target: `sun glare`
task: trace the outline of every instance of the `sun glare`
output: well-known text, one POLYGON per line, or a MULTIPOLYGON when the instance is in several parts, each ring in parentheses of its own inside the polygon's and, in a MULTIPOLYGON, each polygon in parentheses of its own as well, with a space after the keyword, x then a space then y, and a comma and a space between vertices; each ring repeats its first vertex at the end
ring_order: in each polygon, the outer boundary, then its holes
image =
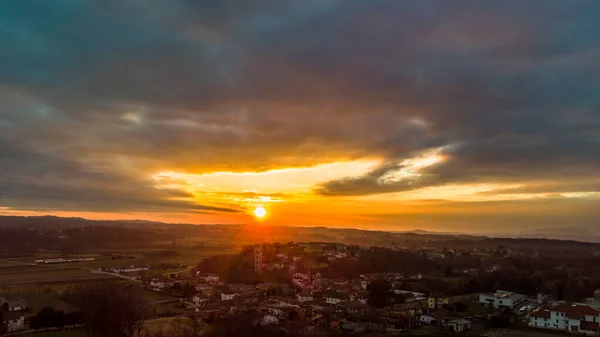
POLYGON ((265 208, 261 206, 259 206, 254 209, 253 213, 256 217, 260 219, 264 218, 267 214, 267 212, 265 208))

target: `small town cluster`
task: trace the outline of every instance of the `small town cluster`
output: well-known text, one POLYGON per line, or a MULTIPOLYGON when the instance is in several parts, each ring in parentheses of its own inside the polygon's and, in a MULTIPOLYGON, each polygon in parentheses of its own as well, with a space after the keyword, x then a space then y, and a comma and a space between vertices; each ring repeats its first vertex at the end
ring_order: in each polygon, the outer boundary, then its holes
MULTIPOLYGON (((600 335, 600 290, 593 292, 593 297, 583 298, 578 302, 562 301, 547 293, 521 294, 512 289, 491 289, 487 292, 444 292, 437 288, 427 288, 431 280, 444 278, 443 273, 400 273, 396 272, 374 273, 362 273, 355 277, 335 277, 322 266, 332 266, 341 261, 357 261, 375 250, 385 253, 381 248, 319 243, 288 243, 281 249, 273 249, 273 245, 259 244, 248 247, 236 267, 225 265, 235 260, 216 259, 212 266, 227 274, 202 270, 202 266, 210 265, 211 258, 184 272, 172 273, 153 273, 153 267, 132 265, 117 267, 100 267, 96 272, 118 275, 125 280, 134 281, 150 291, 169 295, 180 294, 172 300, 165 301, 189 315, 210 324, 244 315, 255 326, 276 329, 288 336, 311 336, 324 329, 348 334, 377 332, 388 333, 425 330, 452 333, 476 332, 485 327, 502 328, 516 324, 532 331, 536 329, 587 335, 600 335), (262 277, 255 281, 229 282, 243 272, 262 277), (272 280, 274 275, 280 275, 279 281, 272 280)), ((5 300, 0 298, 6 332, 14 333, 26 328, 25 312, 29 305, 23 300, 5 300)), ((455 280, 478 279, 483 271, 472 268, 447 271, 455 280)), ((419 252, 427 259, 445 259, 454 252, 444 248, 419 252)), ((475 249, 468 254, 480 257, 486 254, 497 254, 497 250, 485 252, 475 249)), ((65 263, 63 259, 33 261, 37 264, 65 263)), ((498 266, 490 265, 486 273, 497 272, 498 266)), ((390 254, 404 248, 393 245, 389 250, 390 254)))
MULTIPOLYGON (((518 320, 532 328, 556 330, 597 336, 600 332, 600 290, 596 291, 593 298, 585 299, 585 303, 570 303, 558 301, 547 295, 528 296, 507 290, 493 289, 489 292, 458 295, 429 292, 416 292, 402 287, 410 287, 411 282, 420 282, 425 276, 420 273, 411 274, 391 273, 364 274, 355 279, 328 279, 318 272, 314 273, 302 262, 306 257, 297 251, 319 251, 322 260, 331 261, 355 257, 356 253, 348 253, 346 245, 294 244, 296 254, 280 253, 266 262, 263 253, 263 245, 254 245, 252 252, 253 269, 258 273, 271 270, 279 270, 288 273, 292 283, 227 284, 215 274, 198 271, 192 281, 196 294, 182 301, 201 318, 208 320, 250 312, 256 325, 279 325, 284 330, 302 335, 309 335, 320 325, 351 332, 396 332, 422 328, 426 326, 448 332, 466 332, 484 321, 502 322, 507 317, 518 320), (402 299, 390 305, 377 306, 377 285, 382 283, 388 284, 384 296, 394 296, 402 299)), ((148 281, 148 287, 157 292, 188 281, 164 278, 155 278, 148 281)), ((471 273, 476 271, 463 269, 462 273, 471 273)), ((429 254, 438 255, 442 253, 433 251, 429 254)))

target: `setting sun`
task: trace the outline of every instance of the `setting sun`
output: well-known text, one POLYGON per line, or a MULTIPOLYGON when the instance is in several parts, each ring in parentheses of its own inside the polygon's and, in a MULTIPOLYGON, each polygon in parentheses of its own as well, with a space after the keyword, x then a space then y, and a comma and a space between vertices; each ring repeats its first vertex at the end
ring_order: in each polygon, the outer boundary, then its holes
POLYGON ((254 209, 253 213, 256 217, 260 219, 264 218, 267 214, 267 212, 265 208, 261 206, 259 206, 254 209))

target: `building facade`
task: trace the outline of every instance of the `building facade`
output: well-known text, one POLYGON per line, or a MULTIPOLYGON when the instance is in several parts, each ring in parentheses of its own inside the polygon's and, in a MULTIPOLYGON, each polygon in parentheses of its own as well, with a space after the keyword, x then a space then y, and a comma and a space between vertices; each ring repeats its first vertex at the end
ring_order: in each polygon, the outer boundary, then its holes
POLYGON ((498 290, 494 293, 483 293, 479 295, 479 303, 490 307, 497 308, 509 308, 513 309, 522 304, 526 301, 526 295, 518 294, 513 292, 501 290, 498 290))
POLYGON ((600 311, 585 305, 564 303, 566 304, 560 304, 549 309, 543 310, 537 310, 529 314, 530 321, 529 324, 532 327, 556 330, 560 330, 572 333, 578 333, 588 335, 598 335, 600 332, 600 311))
POLYGON ((20 317, 7 320, 7 332, 10 333, 15 332, 21 330, 23 330, 25 326, 25 316, 20 316, 20 317))
POLYGON ((254 270, 257 272, 262 272, 263 270, 263 249, 262 245, 258 244, 254 246, 254 270))

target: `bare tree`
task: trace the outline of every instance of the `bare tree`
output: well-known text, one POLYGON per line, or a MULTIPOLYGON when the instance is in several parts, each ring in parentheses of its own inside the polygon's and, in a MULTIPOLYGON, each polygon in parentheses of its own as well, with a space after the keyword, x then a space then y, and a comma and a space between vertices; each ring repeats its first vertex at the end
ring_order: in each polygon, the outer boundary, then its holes
POLYGON ((202 323, 199 319, 193 316, 190 316, 191 323, 190 324, 190 330, 191 336, 189 337, 199 337, 203 334, 202 323))
POLYGON ((149 316, 149 308, 147 303, 142 296, 125 285, 118 284, 116 285, 105 285, 82 287, 76 288, 68 298, 81 312, 84 318, 89 332, 92 336, 99 337, 115 337, 124 335, 128 337, 134 337, 136 332, 138 337, 144 327, 144 322, 149 316))
POLYGON ((190 327, 184 322, 185 318, 182 318, 178 317, 176 318, 170 322, 169 329, 168 331, 170 336, 175 337, 189 337, 190 335, 190 327))

